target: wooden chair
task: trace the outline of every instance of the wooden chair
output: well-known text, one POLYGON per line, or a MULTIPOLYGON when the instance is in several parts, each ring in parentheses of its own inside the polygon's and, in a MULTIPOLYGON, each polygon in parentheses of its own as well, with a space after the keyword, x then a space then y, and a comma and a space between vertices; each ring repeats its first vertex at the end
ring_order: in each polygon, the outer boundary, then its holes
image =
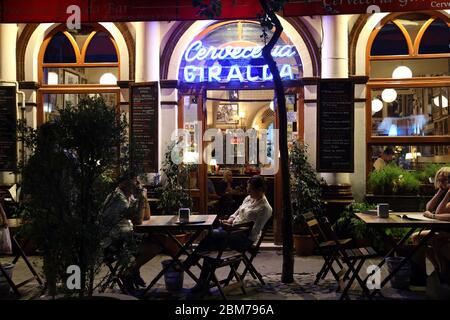
POLYGON ((116 243, 112 244, 104 250, 104 254, 103 261, 104 265, 109 269, 109 273, 96 287, 100 292, 104 292, 108 288, 112 289, 116 284, 123 293, 128 295, 132 293, 128 291, 122 279, 122 275, 124 271, 124 268, 120 261, 120 251, 124 249, 125 242, 121 243, 116 243))
MULTIPOLYGON (((312 238, 319 253, 324 258, 324 263, 321 269, 316 275, 316 279, 314 284, 318 284, 320 280, 325 278, 330 271, 339 284, 340 279, 339 275, 342 271, 344 267, 341 261, 338 249, 339 249, 334 240, 323 228, 313 213, 307 213, 300 215, 300 221, 302 225, 308 232, 312 238), (333 266, 334 263, 338 264, 339 270, 335 270, 333 266)), ((351 243, 352 239, 346 238, 348 239, 339 239, 338 242, 341 246, 346 246, 351 243)))
MULTIPOLYGON (((199 252, 198 254, 204 261, 202 268, 208 268, 210 272, 210 277, 207 281, 209 287, 217 287, 223 299, 227 300, 224 292, 224 288, 227 287, 232 279, 226 283, 219 281, 216 274, 217 269, 225 267, 229 267, 234 278, 244 294, 246 294, 245 286, 242 278, 237 269, 241 262, 250 269, 252 268, 251 264, 249 265, 248 259, 244 252, 240 252, 235 250, 226 250, 228 246, 228 241, 224 241, 218 250, 212 251, 199 252), (210 286, 211 281, 212 285, 210 286)), ((229 236, 233 235, 242 234, 248 237, 253 227, 253 222, 249 222, 229 227, 225 229, 229 236)))
POLYGON ((378 256, 377 252, 371 247, 366 247, 350 249, 346 249, 338 238, 331 225, 326 217, 321 217, 320 223, 326 233, 330 235, 336 249, 336 252, 342 262, 348 268, 340 284, 342 292, 339 300, 350 299, 348 292, 356 279, 364 294, 371 300, 371 294, 366 285, 359 275, 359 273, 364 264, 367 260, 378 256), (348 278, 347 284, 344 283, 348 278))
MULTIPOLYGON (((273 223, 273 218, 270 218, 266 223, 262 230, 259 238, 256 243, 255 243, 249 248, 244 252, 244 257, 242 258, 246 260, 246 266, 240 276, 244 280, 248 272, 255 280, 257 279, 264 287, 265 283, 262 276, 259 272, 258 272, 253 263, 253 261, 259 252, 260 251, 260 247, 270 227, 273 223)), ((233 275, 231 271, 226 279, 221 281, 222 282, 227 285, 233 279, 233 275)))

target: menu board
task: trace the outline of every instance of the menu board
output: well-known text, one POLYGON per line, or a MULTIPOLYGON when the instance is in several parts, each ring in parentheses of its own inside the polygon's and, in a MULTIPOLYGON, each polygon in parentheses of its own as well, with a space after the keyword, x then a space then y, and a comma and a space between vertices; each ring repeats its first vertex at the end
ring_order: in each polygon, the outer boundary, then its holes
POLYGON ((354 172, 354 84, 352 80, 348 79, 327 79, 320 81, 318 92, 317 133, 317 172, 354 172))
POLYGON ((17 155, 16 130, 17 113, 16 112, 16 86, 0 86, 0 171, 12 171, 16 169, 17 155))
POLYGON ((147 173, 158 172, 158 85, 157 81, 149 83, 139 83, 131 85, 130 90, 130 120, 131 152, 131 161, 143 169, 147 173))

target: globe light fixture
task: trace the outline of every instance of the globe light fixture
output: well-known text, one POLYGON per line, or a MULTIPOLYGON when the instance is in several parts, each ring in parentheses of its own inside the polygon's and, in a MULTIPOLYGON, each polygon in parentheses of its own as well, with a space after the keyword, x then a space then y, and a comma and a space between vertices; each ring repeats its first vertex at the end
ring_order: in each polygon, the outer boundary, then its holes
POLYGON ((383 103, 380 99, 376 98, 372 100, 372 114, 374 114, 382 110, 383 108, 383 103))
POLYGON ((47 84, 50 85, 58 85, 59 77, 57 73, 55 72, 50 72, 48 73, 48 77, 47 84))
POLYGON ((410 68, 406 66, 399 66, 393 71, 392 78, 395 79, 405 79, 412 78, 413 76, 413 74, 410 68))
POLYGON ((382 97, 383 101, 387 103, 391 103, 395 101, 397 98, 397 91, 394 89, 384 89, 382 93, 382 97))
POLYGON ((117 77, 111 73, 106 73, 102 75, 100 79, 100 84, 103 85, 116 85, 117 83, 117 77))
POLYGON ((433 100, 433 102, 435 105, 436 106, 444 108, 447 108, 448 106, 448 99, 444 96, 440 95, 442 96, 436 96, 433 100))

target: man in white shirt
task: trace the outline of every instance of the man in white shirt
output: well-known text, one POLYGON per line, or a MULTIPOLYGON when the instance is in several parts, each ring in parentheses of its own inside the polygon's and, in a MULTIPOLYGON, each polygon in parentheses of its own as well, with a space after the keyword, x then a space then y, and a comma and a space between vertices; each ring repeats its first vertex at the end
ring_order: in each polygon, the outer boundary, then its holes
POLYGON ((378 171, 382 169, 388 165, 393 159, 394 154, 395 154, 393 150, 389 147, 385 149, 380 157, 375 161, 373 165, 373 169, 376 171, 378 171))
MULTIPOLYGON (((248 180, 247 191, 249 194, 235 213, 225 220, 220 221, 223 226, 230 225, 230 226, 250 222, 255 223, 248 238, 243 234, 234 234, 230 235, 221 227, 212 231, 197 247, 196 252, 214 250, 223 247, 224 241, 227 241, 227 246, 234 250, 243 251, 249 248, 260 237, 262 229, 272 215, 272 209, 265 195, 265 179, 261 176, 254 176, 248 180)), ((207 289, 207 279, 209 279, 210 271, 203 267, 200 277, 200 281, 195 287, 191 289, 191 293, 198 293, 207 289)), ((184 266, 187 268, 195 264, 199 258, 194 253, 189 259, 185 261, 184 266)))

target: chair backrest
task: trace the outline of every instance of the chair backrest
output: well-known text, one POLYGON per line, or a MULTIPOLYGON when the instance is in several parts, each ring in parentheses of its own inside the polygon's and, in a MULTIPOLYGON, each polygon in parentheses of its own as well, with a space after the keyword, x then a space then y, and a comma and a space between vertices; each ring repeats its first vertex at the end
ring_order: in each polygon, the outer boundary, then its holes
POLYGON ((268 220, 261 231, 260 235, 257 241, 252 246, 254 251, 258 252, 262 242, 268 231, 270 227, 273 223, 273 216, 268 219, 268 220))
POLYGON ((327 241, 329 237, 327 236, 327 232, 323 230, 321 224, 314 213, 310 212, 303 214, 300 215, 300 221, 305 229, 308 231, 309 235, 311 235, 317 246, 321 243, 319 242, 327 241))

